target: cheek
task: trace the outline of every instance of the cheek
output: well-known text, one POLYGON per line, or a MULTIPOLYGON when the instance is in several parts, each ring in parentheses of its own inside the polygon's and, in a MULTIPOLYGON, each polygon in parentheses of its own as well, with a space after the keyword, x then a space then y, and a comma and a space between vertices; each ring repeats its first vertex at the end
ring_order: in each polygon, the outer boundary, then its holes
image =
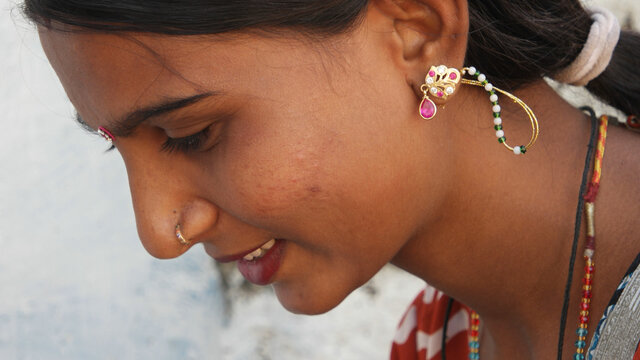
POLYGON ((264 136, 261 141, 243 145, 230 156, 225 178, 228 198, 235 199, 231 206, 237 210, 237 215, 253 223, 275 219, 287 219, 292 218, 327 198, 331 185, 327 175, 325 145, 320 144, 321 141, 296 140, 292 143, 284 140, 292 138, 285 136, 264 136))
POLYGON ((312 164, 301 163, 275 169, 255 169, 254 175, 240 191, 241 197, 254 204, 252 208, 255 216, 261 218, 276 216, 292 212, 303 204, 315 201, 323 195, 323 187, 317 174, 317 168, 312 164))

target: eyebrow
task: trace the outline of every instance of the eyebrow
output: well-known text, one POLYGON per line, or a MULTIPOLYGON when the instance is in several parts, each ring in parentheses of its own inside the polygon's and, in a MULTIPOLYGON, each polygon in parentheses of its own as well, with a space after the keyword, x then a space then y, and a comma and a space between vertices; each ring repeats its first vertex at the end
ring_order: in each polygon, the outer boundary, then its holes
MULTIPOLYGON (((221 92, 207 92, 184 98, 178 99, 174 99, 158 104, 134 110, 124 116, 113 125, 109 126, 109 131, 117 137, 125 137, 130 135, 134 129, 142 123, 154 117, 166 114, 176 110, 190 106, 206 98, 220 96, 221 92)), ((84 129, 91 129, 76 111, 76 120, 84 129)))

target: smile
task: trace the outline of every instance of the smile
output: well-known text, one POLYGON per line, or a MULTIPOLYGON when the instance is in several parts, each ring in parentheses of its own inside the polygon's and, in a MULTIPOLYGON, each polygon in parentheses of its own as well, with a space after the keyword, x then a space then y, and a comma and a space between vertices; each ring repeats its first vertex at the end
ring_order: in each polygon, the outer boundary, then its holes
POLYGON ((279 269, 284 256, 284 251, 287 241, 280 239, 271 239, 255 250, 245 255, 238 261, 237 265, 239 270, 246 279, 252 283, 259 285, 266 285, 273 281, 273 279, 279 269))
POLYGON ((261 246, 252 252, 248 254, 243 257, 243 260, 249 261, 253 261, 253 260, 262 258, 267 252, 269 250, 275 245, 275 239, 271 239, 266 243, 261 246))

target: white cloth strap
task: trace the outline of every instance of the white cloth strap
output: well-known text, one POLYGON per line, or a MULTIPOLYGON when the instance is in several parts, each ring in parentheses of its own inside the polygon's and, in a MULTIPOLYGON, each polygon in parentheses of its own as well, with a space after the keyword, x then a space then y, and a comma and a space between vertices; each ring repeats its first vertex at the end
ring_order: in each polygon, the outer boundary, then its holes
POLYGON ((593 7, 588 10, 591 14, 593 21, 587 40, 582 50, 574 62, 560 72, 553 78, 557 81, 577 86, 583 86, 593 79, 600 75, 606 68, 610 62, 614 50, 620 35, 620 26, 618 20, 609 10, 599 7, 593 7))

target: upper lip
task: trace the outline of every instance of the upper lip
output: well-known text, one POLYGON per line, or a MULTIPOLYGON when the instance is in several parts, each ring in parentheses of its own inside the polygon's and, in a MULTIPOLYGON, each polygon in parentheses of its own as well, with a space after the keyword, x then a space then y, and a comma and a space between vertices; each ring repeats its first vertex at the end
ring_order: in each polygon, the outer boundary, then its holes
POLYGON ((240 253, 237 253, 232 255, 220 256, 214 256, 213 258, 217 261, 222 263, 226 263, 236 261, 242 259, 242 258, 256 250, 265 244, 267 242, 265 242, 249 250, 244 251, 240 253))

